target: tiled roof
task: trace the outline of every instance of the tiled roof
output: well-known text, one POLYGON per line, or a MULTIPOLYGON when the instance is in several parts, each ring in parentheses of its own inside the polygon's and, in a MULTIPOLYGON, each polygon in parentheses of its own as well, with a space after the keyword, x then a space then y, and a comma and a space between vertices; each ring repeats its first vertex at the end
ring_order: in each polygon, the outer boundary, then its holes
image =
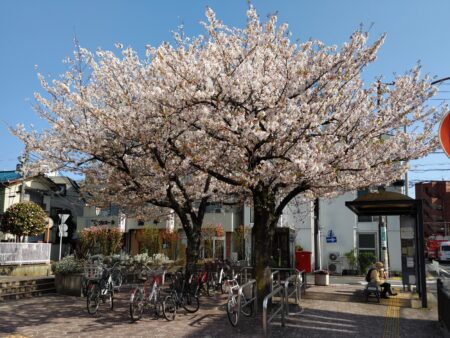
POLYGON ((0 171, 0 182, 5 182, 19 179, 21 176, 18 172, 14 171, 0 171))

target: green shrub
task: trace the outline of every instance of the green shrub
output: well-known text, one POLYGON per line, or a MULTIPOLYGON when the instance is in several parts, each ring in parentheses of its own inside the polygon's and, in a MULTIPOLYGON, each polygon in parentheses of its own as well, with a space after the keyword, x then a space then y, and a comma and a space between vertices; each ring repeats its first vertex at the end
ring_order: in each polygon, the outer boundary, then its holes
POLYGON ((348 252, 344 254, 347 259, 349 265, 352 270, 357 270, 358 258, 357 254, 354 248, 348 252))
POLYGON ((377 258, 376 257, 373 253, 369 252, 362 252, 358 254, 358 261, 359 269, 362 274, 365 274, 370 266, 374 264, 377 258))
POLYGON ((19 240, 23 236, 33 236, 41 234, 44 231, 45 227, 48 223, 48 217, 44 210, 38 205, 32 202, 20 202, 9 207, 4 214, 1 222, 0 231, 19 236, 19 240))
POLYGON ((52 271, 54 274, 58 273, 63 274, 80 273, 84 271, 84 269, 85 261, 76 259, 75 257, 71 255, 72 256, 67 256, 65 257, 61 260, 57 262, 54 262, 51 267, 52 271))

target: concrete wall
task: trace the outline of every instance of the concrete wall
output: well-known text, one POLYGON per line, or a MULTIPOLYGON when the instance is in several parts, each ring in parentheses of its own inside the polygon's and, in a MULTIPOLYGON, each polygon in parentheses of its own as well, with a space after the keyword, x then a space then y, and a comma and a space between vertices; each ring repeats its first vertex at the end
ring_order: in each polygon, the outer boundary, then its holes
POLYGON ((5 266, 0 265, 0 275, 7 276, 47 276, 52 275, 51 268, 51 264, 31 264, 27 265, 3 265, 5 266))

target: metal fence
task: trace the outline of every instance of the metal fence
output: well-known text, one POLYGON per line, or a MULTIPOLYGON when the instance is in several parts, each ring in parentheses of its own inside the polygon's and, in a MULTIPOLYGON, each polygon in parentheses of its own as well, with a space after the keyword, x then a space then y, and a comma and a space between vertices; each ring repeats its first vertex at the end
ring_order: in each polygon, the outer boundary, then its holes
POLYGON ((51 243, 0 243, 0 265, 16 265, 27 264, 50 263, 51 243))
POLYGON ((439 322, 445 326, 448 331, 450 328, 450 286, 449 282, 438 278, 437 281, 437 287, 438 309, 438 318, 439 322))

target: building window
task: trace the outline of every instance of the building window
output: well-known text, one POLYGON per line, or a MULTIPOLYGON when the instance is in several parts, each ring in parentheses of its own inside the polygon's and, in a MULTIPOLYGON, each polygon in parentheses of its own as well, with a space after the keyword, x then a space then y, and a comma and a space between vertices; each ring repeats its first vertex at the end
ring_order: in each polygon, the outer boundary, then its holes
POLYGON ((358 222, 379 222, 379 216, 358 216, 358 222))
POLYGON ((369 252, 377 256, 377 247, 376 243, 377 243, 376 237, 376 233, 359 233, 358 236, 358 252, 361 253, 365 252, 369 252))

